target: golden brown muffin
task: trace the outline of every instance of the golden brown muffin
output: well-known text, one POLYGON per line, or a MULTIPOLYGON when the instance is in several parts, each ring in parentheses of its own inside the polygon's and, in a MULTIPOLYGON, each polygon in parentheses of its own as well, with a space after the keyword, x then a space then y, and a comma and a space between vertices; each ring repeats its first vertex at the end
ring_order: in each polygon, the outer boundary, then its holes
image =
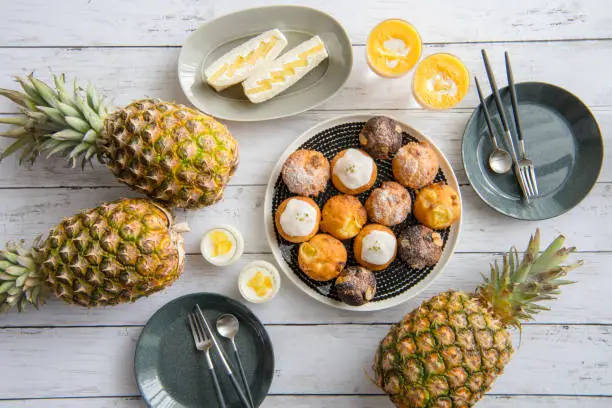
POLYGON ((289 242, 298 243, 304 242, 310 239, 318 232, 321 215, 318 205, 311 198, 298 196, 288 198, 281 203, 277 209, 275 216, 275 225, 280 235, 289 242))
POLYGON ((368 120, 360 133, 359 138, 360 144, 365 151, 369 153, 372 157, 379 159, 391 159, 400 148, 402 144, 402 130, 398 123, 391 118, 383 116, 375 116, 368 120))
POLYGON ((285 162, 282 169, 282 177, 284 182, 292 193, 303 196, 311 196, 316 197, 326 189, 330 176, 330 165, 328 160, 319 151, 300 149, 291 154, 285 162))
POLYGON ((374 223, 381 224, 387 226, 393 226, 402 223, 410 213, 412 201, 410 195, 407 190, 398 183, 389 181, 383 183, 381 187, 374 189, 366 201, 366 208, 369 220, 374 223))
POLYGON ((396 180, 403 185, 415 189, 421 188, 433 182, 437 174, 439 166, 438 158, 435 151, 426 143, 422 143, 410 142, 401 148, 395 156, 392 163, 393 173, 396 180))
POLYGON ((356 259, 359 264, 373 271, 380 271, 386 268, 395 259, 397 250, 397 241, 393 231, 384 226, 376 224, 369 224, 363 228, 355 239, 354 244, 354 254, 356 259))
POLYGON ((328 281, 335 278, 341 273, 345 266, 347 261, 347 251, 343 244, 338 240, 327 234, 317 234, 307 242, 300 244, 298 254, 298 263, 301 270, 310 278, 317 281, 328 281))
POLYGON ((443 183, 436 183, 421 189, 417 194, 413 211, 416 218, 419 222, 432 229, 443 229, 449 227, 460 218, 461 212, 461 203, 459 194, 451 187, 443 183))
POLYGON ((353 195, 361 193, 371 188, 375 183, 377 176, 377 167, 373 159, 364 151, 359 149, 349 148, 338 153, 333 159, 331 164, 332 174, 332 182, 337 189, 343 193, 353 195))
POLYGON ((336 238, 341 240, 350 239, 356 236, 362 228, 367 222, 367 214, 365 209, 361 203, 356 197, 348 195, 337 195, 330 198, 324 206, 322 211, 321 230, 330 234, 336 238))

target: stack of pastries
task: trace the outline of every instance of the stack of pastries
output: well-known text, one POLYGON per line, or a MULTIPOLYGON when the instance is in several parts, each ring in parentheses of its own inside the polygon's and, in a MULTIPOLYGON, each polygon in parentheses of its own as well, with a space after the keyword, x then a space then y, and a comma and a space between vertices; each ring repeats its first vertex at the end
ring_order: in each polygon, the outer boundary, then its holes
POLYGON ((298 266, 312 280, 323 282, 335 280, 336 293, 346 304, 360 306, 372 300, 376 291, 376 275, 382 273, 398 257, 411 269, 422 269, 436 264, 441 256, 444 242, 440 231, 449 227, 459 219, 461 212, 460 196, 453 188, 443 183, 433 183, 439 170, 438 156, 431 146, 423 142, 409 142, 403 145, 402 128, 394 119, 378 115, 367 121, 359 136, 359 146, 350 147, 337 153, 330 162, 320 151, 301 149, 291 154, 284 164, 281 172, 283 181, 293 196, 282 202, 275 212, 275 223, 278 233, 287 241, 298 244, 298 266), (389 162, 392 166, 394 181, 385 181, 373 189, 378 177, 376 160, 389 162), (330 189, 330 179, 336 193, 319 207, 313 199, 330 189), (348 244, 351 239, 356 265, 347 266, 348 255, 344 242, 348 244), (363 193, 365 197, 362 203, 357 196, 363 193), (400 231, 397 237, 391 228, 400 231))

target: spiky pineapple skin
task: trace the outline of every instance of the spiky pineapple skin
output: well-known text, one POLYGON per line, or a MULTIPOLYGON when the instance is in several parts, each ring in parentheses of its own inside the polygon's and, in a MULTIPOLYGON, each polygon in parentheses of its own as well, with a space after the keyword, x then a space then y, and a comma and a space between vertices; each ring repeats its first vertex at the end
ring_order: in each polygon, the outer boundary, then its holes
POLYGON ((238 144, 226 127, 214 119, 186 106, 154 99, 142 99, 134 102, 110 114, 104 121, 104 129, 101 149, 106 159, 106 164, 119 180, 150 197, 164 202, 173 207, 193 209, 211 205, 221 199, 225 187, 236 170, 239 162, 238 144))
POLYGON ((396 406, 402 408, 457 408, 470 407, 480 400, 496 378, 502 373, 513 352, 510 335, 501 322, 493 316, 491 311, 482 305, 480 300, 464 292, 449 291, 430 298, 392 327, 387 335, 380 343, 373 366, 376 381, 379 387, 385 391, 396 406))
POLYGON ((146 199, 124 199, 108 203, 65 219, 49 232, 49 236, 35 250, 35 258, 39 270, 47 277, 46 282, 54 293, 65 302, 87 307, 113 305, 130 302, 158 291, 173 283, 182 273, 184 262, 184 254, 181 235, 173 230, 171 214, 161 206, 146 199))

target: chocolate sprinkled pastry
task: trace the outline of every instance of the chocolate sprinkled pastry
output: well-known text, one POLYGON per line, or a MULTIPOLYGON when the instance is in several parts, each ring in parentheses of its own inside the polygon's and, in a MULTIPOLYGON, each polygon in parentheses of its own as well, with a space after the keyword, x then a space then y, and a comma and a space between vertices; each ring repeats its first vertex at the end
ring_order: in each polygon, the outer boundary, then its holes
POLYGON ((443 239, 439 233, 423 225, 410 225, 400 235, 398 241, 399 242, 398 249, 400 257, 408 266, 417 269, 421 269, 430 266, 435 265, 441 257, 443 246, 443 239))
POLYGON ((347 304, 353 306, 359 306, 368 303, 374 296, 376 292, 376 280, 374 274, 369 270, 360 266, 353 266, 345 268, 335 281, 335 288, 341 300, 347 304))
POLYGON ((401 127, 391 118, 383 116, 377 116, 368 120, 364 126, 359 136, 360 143, 364 150, 368 152, 373 157, 379 159, 391 159, 395 153, 399 150, 402 144, 402 136, 401 127))

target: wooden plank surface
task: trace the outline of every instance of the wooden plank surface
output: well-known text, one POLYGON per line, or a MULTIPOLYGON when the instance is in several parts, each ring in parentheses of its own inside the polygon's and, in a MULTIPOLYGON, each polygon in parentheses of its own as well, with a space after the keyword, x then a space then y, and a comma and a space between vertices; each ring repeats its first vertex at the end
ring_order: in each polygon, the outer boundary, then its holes
MULTIPOLYGON (((3 362, 3 369, 19 381, 4 381, 0 383, 0 395, 7 399, 27 397, 48 398, 68 396, 92 397, 137 395, 132 363, 133 352, 141 329, 137 327, 108 327, 86 328, 0 329, 0 347, 13 357, 3 362)), ((275 359, 275 377, 270 391, 274 394, 380 394, 364 371, 369 367, 378 343, 388 330, 388 325, 350 325, 271 326, 267 328, 274 345, 275 359)), ((520 348, 492 388, 492 394, 547 394, 610 395, 612 384, 612 345, 609 341, 612 327, 593 325, 563 326, 532 325, 524 327, 520 348)))
MULTIPOLYGON (((236 283, 239 271, 251 261, 260 260, 274 262, 271 255, 246 255, 233 266, 221 269, 210 266, 198 255, 188 256, 184 273, 176 283, 166 290, 134 303, 107 308, 97 308, 89 309, 68 305, 61 301, 52 299, 39 312, 31 308, 21 314, 14 312, 2 317, 0 327, 65 326, 143 325, 155 311, 171 300, 193 292, 216 292, 240 300, 236 283)), ((266 304, 247 304, 265 324, 315 324, 338 323, 395 323, 424 300, 442 291, 453 289, 472 292, 481 281, 480 273, 486 273, 491 262, 501 257, 496 254, 459 254, 454 255, 442 274, 421 294, 402 305, 387 310, 367 313, 333 309, 311 299, 283 276, 281 289, 276 299, 266 304)), ((578 283, 563 288, 558 300, 548 303, 552 310, 537 315, 535 322, 551 324, 612 324, 612 317, 609 312, 612 308, 612 298, 607 296, 608 287, 600 283, 606 281, 608 274, 607 265, 612 264, 612 253, 581 253, 579 257, 584 259, 585 265, 569 276, 578 283)))
MULTIPOLYGON (((280 155, 294 139, 311 127, 323 121, 357 113, 354 111, 340 110, 342 111, 312 111, 290 118, 254 124, 229 123, 228 127, 240 144, 240 167, 231 181, 231 185, 267 184, 270 174, 280 155)), ((116 179, 105 166, 95 162, 93 167, 86 167, 84 171, 79 167, 72 169, 61 156, 47 159, 43 156, 32 166, 19 167, 17 158, 11 157, 3 160, 0 175, 0 188, 13 187, 83 187, 118 186, 116 179)), ((468 184, 461 158, 461 141, 465 125, 472 114, 472 109, 455 109, 441 116, 439 112, 423 110, 384 110, 371 112, 378 115, 391 115, 409 124, 431 139, 442 151, 449 161, 460 183, 468 184)), ((612 142, 612 108, 599 108, 594 111, 606 143, 612 142)), ((606 149, 603 168, 598 180, 602 182, 612 182, 612 149, 606 149)), ((6 148, 12 141, 0 139, 0 149, 6 148)))
MULTIPOLYGON (((406 3, 400 0, 384 0, 364 2, 357 8, 352 1, 303 0, 295 3, 317 8, 329 13, 343 23, 353 42, 364 43, 370 29, 381 20, 388 18, 403 18, 416 23, 425 42, 465 42, 603 38, 612 37, 611 21, 607 2, 603 0, 562 1, 556 0, 525 5, 521 3, 483 0, 473 0, 458 7, 444 0, 406 3), (478 24, 469 23, 477 20, 478 24)), ((7 1, 3 5, 3 14, 8 17, 0 29, 3 45, 15 46, 142 45, 174 45, 182 43, 189 34, 205 22, 232 11, 264 5, 287 4, 280 0, 228 1, 194 1, 176 0, 164 2, 107 0, 103 1, 63 1, 55 5, 44 0, 30 0, 17 2, 7 1)))
MULTIPOLYGON (((303 396, 269 395, 260 408, 304 408, 316 406, 318 408, 393 408, 387 397, 381 396, 303 396)), ((561 406, 565 408, 608 408, 612 402, 612 397, 579 397, 557 396, 502 396, 488 395, 478 404, 478 408, 514 408, 518 407, 545 408, 557 408, 561 406)), ((108 397, 104 398, 41 399, 27 400, 2 400, 3 408, 143 408, 147 406, 137 397, 118 398, 108 397)))
MULTIPOLYGON (((0 48, 0 59, 4 62, 0 67, 0 88, 15 88, 12 76, 24 75, 34 71, 43 79, 50 79, 50 73, 66 73, 71 78, 75 77, 85 84, 90 81, 104 94, 118 106, 126 104, 134 99, 148 96, 185 102, 177 77, 178 48, 154 47, 105 48, 0 48)), ((498 80, 500 84, 505 83, 503 76, 503 52, 507 50, 511 55, 516 82, 535 81, 548 82, 562 87, 574 93, 591 107, 612 107, 612 83, 608 81, 588 81, 584 78, 606 78, 608 71, 606 66, 607 56, 612 53, 612 41, 599 41, 579 41, 478 44, 468 44, 432 45, 424 47, 424 55, 440 52, 448 52, 460 57, 473 75, 486 79, 480 51, 484 46, 487 50, 493 67, 499 71, 498 80), (571 72, 566 64, 559 64, 571 58, 571 72), (581 75, 568 75, 568 72, 581 75)), ((411 94, 411 74, 393 81, 376 76, 370 71, 365 60, 365 47, 354 47, 354 65, 348 81, 337 94, 318 108, 326 110, 333 109, 365 110, 378 109, 420 109, 411 94)), ((473 107, 478 104, 475 90, 472 86, 470 91, 458 107, 473 107)), ((14 112, 16 108, 6 101, 1 100, 0 113, 14 112)), ((437 112, 440 118, 444 118, 448 112, 437 112)))
MULTIPOLYGON (((129 408, 144 407, 135 386, 132 368, 133 351, 142 325, 160 306, 179 296, 198 291, 215 291, 238 299, 235 283, 238 271, 252 259, 273 260, 262 234, 264 186, 279 154, 302 132, 321 121, 342 115, 369 112, 395 115, 429 136, 448 157, 462 185, 464 222, 458 248, 442 275, 420 295, 401 306, 377 313, 357 313, 332 309, 310 299, 285 279, 279 297, 267 305, 249 305, 267 325, 275 344, 278 368, 271 395, 261 407, 372 408, 393 407, 362 374, 386 328, 424 299, 448 288, 472 291, 490 262, 513 243, 522 249, 529 234, 541 226, 545 241, 564 231, 570 245, 576 245, 587 265, 571 274, 578 283, 564 288, 559 300, 524 329, 521 345, 505 374, 478 408, 600 408, 612 406, 612 348, 610 344, 612 325, 609 268, 612 258, 612 200, 612 154, 608 148, 598 184, 586 200, 568 214, 543 222, 518 222, 495 213, 477 198, 463 172, 460 153, 462 129, 478 102, 473 88, 456 110, 432 112, 419 109, 410 93, 411 75, 390 82, 372 75, 365 62, 365 42, 368 31, 383 18, 400 17, 416 24, 425 42, 424 55, 446 51, 460 56, 474 75, 485 78, 479 50, 486 47, 502 83, 504 49, 510 52, 517 81, 542 81, 556 84, 573 92, 592 108, 608 145, 612 132, 612 85, 607 81, 612 51, 612 14, 607 0, 551 0, 544 2, 511 2, 499 0, 473 0, 458 7, 453 1, 408 2, 399 0, 353 1, 304 0, 297 3, 328 11, 345 26, 354 45, 355 66, 343 90, 316 110, 295 117, 255 124, 227 123, 241 145, 241 165, 220 205, 193 213, 177 212, 177 219, 189 221, 194 231, 185 235, 188 255, 185 272, 175 286, 132 305, 87 310, 52 300, 40 311, 0 316, 0 408, 129 408), (198 241, 203 231, 220 222, 237 225, 245 235, 247 254, 234 266, 222 269, 209 267, 198 254, 198 241)), ((118 106, 145 95, 186 103, 178 84, 176 65, 181 43, 200 25, 220 15, 247 7, 284 3, 278 0, 206 0, 130 1, 110 0, 18 1, 0 0, 0 87, 16 88, 10 77, 34 71, 45 79, 53 72, 77 77, 84 85, 90 80, 118 106)), ((99 164, 83 172, 67 168, 61 158, 42 160, 31 168, 19 168, 13 158, 0 164, 0 242, 23 237, 30 240, 56 223, 61 217, 122 195, 135 196, 99 164)), ((1 99, 0 116, 15 112, 15 107, 1 99)), ((0 141, 0 150, 6 148, 8 141, 0 141)))
MULTIPOLYGON (((260 408, 304 408, 316 406, 318 408, 392 408, 393 406, 385 396, 303 396, 269 395, 260 408)), ((612 402, 612 397, 579 397, 557 396, 504 396, 488 395, 478 404, 478 408, 514 408, 518 407, 543 408, 557 408, 561 406, 565 408, 608 408, 612 402)), ((108 397, 104 398, 41 399, 27 400, 2 400, 3 408, 143 408, 147 406, 137 397, 118 398, 108 397)))
MULTIPOLYGON (((586 199, 571 211, 554 219, 535 222, 519 222, 494 211, 478 198, 470 186, 461 186, 462 202, 464 214, 457 252, 498 252, 507 250, 510 245, 524 245, 529 236, 538 226, 544 230, 544 239, 552 239, 554 234, 565 233, 569 241, 581 251, 611 251, 612 230, 601 226, 612 224, 612 183, 598 183, 586 199)), ((3 195, 19 197, 11 200, 0 200, 0 232, 4 240, 31 239, 45 233, 65 216, 74 214, 84 208, 94 207, 103 202, 123 197, 139 196, 126 187, 117 188, 75 189, 66 188, 1 190, 3 195)), ((263 207, 265 192, 264 186, 231 186, 226 189, 223 200, 214 206, 196 211, 177 211, 178 221, 187 221, 193 231, 185 233, 185 248, 188 253, 198 253, 201 236, 208 229, 223 223, 234 225, 242 231, 245 239, 245 251, 251 253, 263 253, 271 251, 265 238, 263 207)))

